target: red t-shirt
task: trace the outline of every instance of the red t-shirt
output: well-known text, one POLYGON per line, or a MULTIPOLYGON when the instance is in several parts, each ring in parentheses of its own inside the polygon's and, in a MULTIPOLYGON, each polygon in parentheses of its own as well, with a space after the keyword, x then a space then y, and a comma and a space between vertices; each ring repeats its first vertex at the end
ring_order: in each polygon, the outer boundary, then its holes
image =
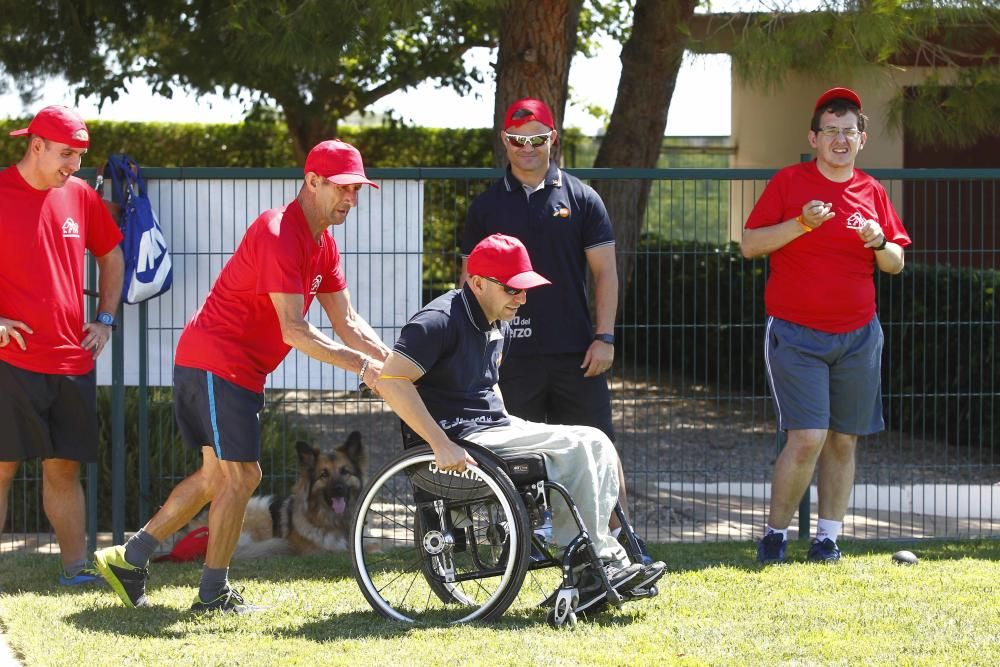
POLYGON ((912 243, 883 187, 874 178, 855 168, 852 180, 840 184, 826 179, 813 162, 794 164, 781 170, 769 182, 750 214, 745 227, 751 229, 766 227, 792 219, 801 214, 803 205, 811 200, 831 202, 836 216, 811 232, 803 235, 770 254, 770 273, 765 289, 765 306, 769 315, 828 333, 844 333, 855 330, 868 323, 876 312, 874 277, 875 251, 865 247, 852 226, 871 218, 879 224, 888 240, 904 247, 912 243))
POLYGON ((84 336, 84 249, 99 257, 107 255, 123 237, 101 198, 85 181, 72 176, 63 187, 37 190, 25 181, 15 165, 0 171, 0 316, 24 322, 33 330, 33 334, 23 333, 27 349, 22 351, 14 339, 0 349, 0 360, 23 369, 44 374, 84 375, 94 368, 92 353, 80 346, 84 336))
POLYGON ((304 300, 303 316, 318 292, 339 292, 347 287, 336 244, 329 231, 323 232, 318 243, 313 237, 298 202, 294 201, 285 207, 266 210, 250 226, 236 251, 223 268, 201 307, 194 315, 181 334, 175 356, 176 365, 206 370, 254 392, 262 393, 266 378, 283 360, 291 348, 283 342, 278 318, 269 293, 303 294, 304 300))

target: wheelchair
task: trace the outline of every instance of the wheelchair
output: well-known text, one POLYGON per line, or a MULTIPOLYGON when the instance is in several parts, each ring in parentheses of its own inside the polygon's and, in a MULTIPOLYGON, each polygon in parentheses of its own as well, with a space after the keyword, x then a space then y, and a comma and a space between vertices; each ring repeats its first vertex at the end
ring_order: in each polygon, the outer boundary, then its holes
MULTIPOLYGON (((575 626, 581 576, 586 570, 604 586, 605 599, 585 612, 588 617, 633 598, 657 596, 656 585, 621 594, 609 583, 600 559, 569 492, 562 485, 547 479, 543 455, 527 454, 503 459, 482 446, 458 440, 478 464, 461 473, 439 471, 431 447, 404 436, 408 444, 402 454, 382 468, 363 490, 353 518, 351 544, 353 572, 360 589, 374 610, 384 618, 405 623, 448 624, 496 620, 514 604, 547 607, 547 622, 554 627, 575 626), (563 499, 556 511, 570 511, 580 532, 561 552, 550 542, 552 499, 563 499)), ((615 508, 623 529, 625 550, 632 562, 643 562, 640 544, 620 507, 615 508)))

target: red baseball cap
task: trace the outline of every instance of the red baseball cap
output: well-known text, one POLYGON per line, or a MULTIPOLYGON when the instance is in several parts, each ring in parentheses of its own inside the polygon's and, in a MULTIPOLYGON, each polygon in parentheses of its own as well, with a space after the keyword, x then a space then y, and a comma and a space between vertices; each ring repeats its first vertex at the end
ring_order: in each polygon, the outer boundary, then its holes
POLYGON ((858 94, 852 90, 844 87, 835 87, 823 93, 818 99, 813 110, 817 111, 822 107, 835 99, 843 99, 848 101, 855 105, 861 111, 862 105, 861 100, 858 94))
POLYGON ((504 130, 514 127, 520 126, 532 121, 537 121, 551 129, 555 129, 555 125, 551 111, 545 103, 537 99, 531 98, 523 98, 510 105, 505 114, 504 123, 504 130), (514 118, 514 114, 518 114, 518 118, 514 118))
POLYGON ((360 152, 352 145, 342 141, 335 139, 321 142, 311 149, 307 157, 304 168, 305 173, 313 172, 338 185, 368 184, 378 189, 378 185, 366 177, 360 152))
POLYGON ((19 136, 32 134, 57 143, 62 143, 74 148, 89 148, 89 133, 83 120, 76 111, 67 107, 58 105, 52 105, 44 108, 35 115, 28 127, 10 132, 10 136, 19 136))
POLYGON ((508 286, 520 289, 525 289, 550 284, 551 282, 533 270, 526 248, 517 238, 501 234, 493 234, 479 242, 473 249, 468 258, 467 269, 469 274, 493 278, 508 286))

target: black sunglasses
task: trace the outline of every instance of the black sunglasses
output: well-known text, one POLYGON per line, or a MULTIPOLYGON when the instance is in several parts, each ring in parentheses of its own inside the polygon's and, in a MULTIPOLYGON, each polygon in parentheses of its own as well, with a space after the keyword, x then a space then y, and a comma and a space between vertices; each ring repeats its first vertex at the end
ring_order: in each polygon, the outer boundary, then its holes
POLYGON ((494 283, 502 287, 504 291, 507 295, 514 296, 521 294, 525 290, 522 289, 511 287, 505 284, 494 278, 488 277, 483 276, 486 280, 494 283))

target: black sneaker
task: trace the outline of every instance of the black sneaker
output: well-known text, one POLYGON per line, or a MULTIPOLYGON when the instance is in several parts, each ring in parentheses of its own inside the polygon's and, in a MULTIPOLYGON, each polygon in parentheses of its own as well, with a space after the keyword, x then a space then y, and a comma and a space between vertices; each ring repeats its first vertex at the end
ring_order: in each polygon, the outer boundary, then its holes
POLYGON ((263 611, 265 607, 249 604, 245 602, 240 593, 227 586, 217 597, 208 602, 202 601, 198 595, 190 608, 192 612, 202 613, 212 611, 218 611, 224 613, 230 613, 241 615, 263 611))
MULTIPOLYGON (((576 608, 576 612, 582 612, 597 605, 605 600, 607 596, 607 591, 600 577, 589 568, 581 574, 578 586, 579 602, 576 608)), ((606 564, 603 569, 612 587, 621 595, 633 589, 638 577, 642 571, 642 567, 636 563, 623 567, 612 564, 606 564)))
POLYGON ((785 562, 785 554, 787 546, 787 540, 783 539, 781 533, 774 532, 766 536, 759 542, 758 547, 757 560, 762 564, 779 564, 785 562))
POLYGON ((806 559, 811 562, 824 563, 835 563, 839 561, 841 557, 841 553, 836 543, 828 538, 821 541, 813 539, 806 559))
POLYGON ((145 593, 145 585, 149 575, 147 569, 134 566, 127 562, 124 557, 125 549, 124 545, 120 545, 97 550, 94 555, 94 566, 111 588, 127 606, 132 608, 147 606, 149 603, 145 593))
POLYGON ((642 566, 642 570, 633 589, 647 589, 658 581, 662 577, 665 572, 666 564, 662 561, 656 561, 642 566))

